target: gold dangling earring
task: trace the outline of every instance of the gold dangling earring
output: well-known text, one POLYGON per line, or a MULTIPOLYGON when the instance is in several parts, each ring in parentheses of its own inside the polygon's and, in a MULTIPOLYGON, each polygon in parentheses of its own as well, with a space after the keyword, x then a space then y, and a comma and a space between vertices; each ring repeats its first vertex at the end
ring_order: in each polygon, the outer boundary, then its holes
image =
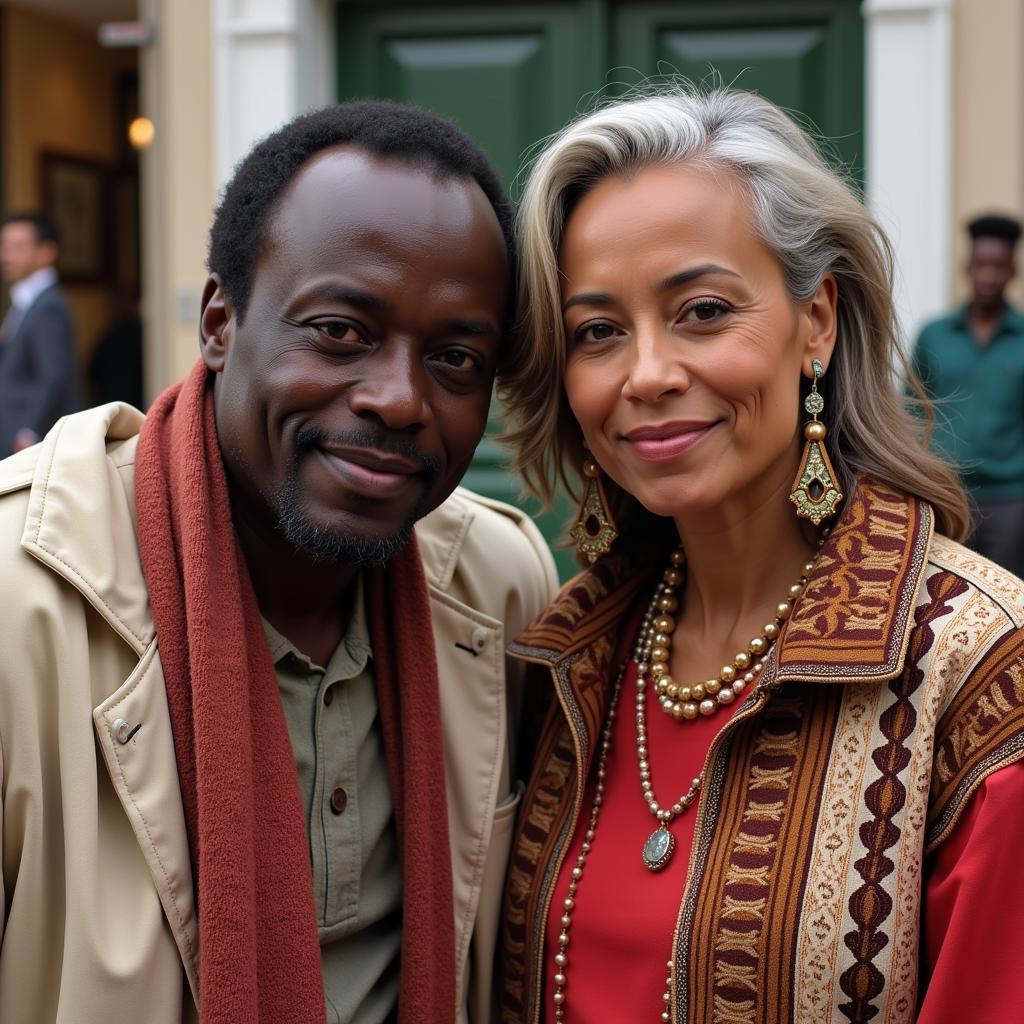
POLYGON ((790 497, 796 508, 796 516, 810 519, 816 527, 821 521, 834 515, 844 497, 839 487, 835 472, 823 443, 827 433, 827 427, 817 418, 824 408, 824 401, 817 388, 818 381, 824 372, 821 364, 816 358, 812 363, 814 378, 811 391, 804 400, 804 408, 813 418, 804 425, 805 445, 790 497))
POLYGON ((579 553, 587 558, 592 565, 600 556, 608 552, 619 534, 608 506, 601 479, 602 471, 588 452, 581 467, 585 482, 576 521, 570 532, 579 553))

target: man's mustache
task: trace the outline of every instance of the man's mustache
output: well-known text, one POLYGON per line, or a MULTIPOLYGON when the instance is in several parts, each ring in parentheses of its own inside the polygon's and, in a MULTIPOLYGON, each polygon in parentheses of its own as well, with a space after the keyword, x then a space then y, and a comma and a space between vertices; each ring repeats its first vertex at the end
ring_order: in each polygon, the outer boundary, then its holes
POLYGON ((421 467, 420 472, 425 476, 432 479, 440 475, 443 467, 440 460, 424 451, 414 442, 407 437, 384 428, 376 429, 369 427, 341 432, 330 432, 319 426, 305 425, 296 434, 296 456, 310 450, 330 446, 371 449, 383 454, 394 455, 412 462, 421 467))

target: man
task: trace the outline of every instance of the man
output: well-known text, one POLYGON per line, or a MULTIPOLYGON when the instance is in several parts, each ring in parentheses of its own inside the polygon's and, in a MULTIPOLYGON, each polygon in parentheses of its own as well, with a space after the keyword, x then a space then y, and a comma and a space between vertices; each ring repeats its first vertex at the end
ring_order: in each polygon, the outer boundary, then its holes
POLYGON ((3 762, 3 895, 7 912, 0 954, 0 1020, 89 1024, 123 1019, 169 1024, 198 1017, 204 1024, 487 1020, 496 917, 516 802, 515 727, 520 676, 505 665, 504 645, 546 602, 554 585, 552 562, 536 530, 518 511, 454 491, 484 430, 493 379, 518 358, 507 336, 513 255, 507 202, 482 153, 447 121, 411 107, 363 101, 301 117, 260 143, 237 168, 214 220, 199 330, 201 360, 185 381, 158 398, 146 420, 127 406, 108 406, 64 419, 41 443, 0 465, 0 740, 3 762))
POLYGON ((1024 341, 1024 317, 1006 301, 1005 291, 1015 274, 1015 248, 1021 233, 1021 223, 1009 217, 990 215, 972 220, 967 226, 972 241, 967 271, 972 293, 968 303, 948 316, 924 327, 913 354, 914 368, 929 397, 936 402, 934 444, 938 450, 961 469, 964 482, 977 506, 976 528, 969 542, 976 551, 1024 577, 1024 341))
POLYGON ((0 458, 36 443, 58 418, 79 407, 73 324, 70 308, 59 286, 55 268, 58 252, 56 232, 47 218, 35 213, 8 214, 0 228, 0 268, 10 288, 10 307, 0 327, 0 458))

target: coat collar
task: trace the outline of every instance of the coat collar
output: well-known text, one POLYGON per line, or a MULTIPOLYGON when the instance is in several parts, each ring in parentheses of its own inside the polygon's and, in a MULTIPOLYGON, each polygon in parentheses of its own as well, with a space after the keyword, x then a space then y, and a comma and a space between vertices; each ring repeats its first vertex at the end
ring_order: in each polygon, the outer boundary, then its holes
POLYGON ((22 547, 76 587, 118 634, 140 655, 153 640, 154 629, 135 536, 134 515, 134 443, 144 417, 127 404, 113 403, 61 419, 39 444, 31 480, 28 509, 21 540, 22 547))
MULTIPOLYGON (((126 404, 112 403, 61 419, 36 448, 7 461, 7 480, 0 479, 0 492, 30 486, 29 505, 21 540, 22 547, 76 587, 111 626, 140 656, 154 638, 154 626, 135 536, 134 461, 138 434, 144 416, 126 404)), ((416 526, 426 578, 433 590, 444 592, 450 587, 463 543, 474 517, 473 504, 457 492, 416 526)))
MULTIPOLYGON (((835 683, 884 682, 901 672, 911 631, 915 597, 924 571, 933 525, 933 513, 929 505, 869 477, 860 478, 841 517, 816 559, 815 569, 776 646, 776 680, 835 683)), ((525 660, 548 663, 558 670, 579 659, 583 649, 600 658, 599 674, 609 680, 620 641, 619 633, 641 591, 650 589, 652 566, 641 566, 623 554, 606 557, 568 583, 552 605, 518 637, 509 650, 525 660)))

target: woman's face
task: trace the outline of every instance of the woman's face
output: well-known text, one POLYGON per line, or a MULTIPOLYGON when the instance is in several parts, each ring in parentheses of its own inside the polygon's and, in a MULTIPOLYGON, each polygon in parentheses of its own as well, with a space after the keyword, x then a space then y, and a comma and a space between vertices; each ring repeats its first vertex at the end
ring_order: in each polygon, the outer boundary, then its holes
POLYGON ((646 168, 632 176, 604 179, 582 199, 568 220, 560 251, 563 315, 568 347, 565 390, 588 445, 602 469, 653 513, 680 518, 731 504, 760 503, 790 486, 796 470, 801 441, 800 377, 811 376, 814 357, 827 368, 835 337, 836 283, 828 276, 811 302, 797 306, 788 297, 779 260, 756 236, 742 187, 729 173, 676 165, 646 168))

